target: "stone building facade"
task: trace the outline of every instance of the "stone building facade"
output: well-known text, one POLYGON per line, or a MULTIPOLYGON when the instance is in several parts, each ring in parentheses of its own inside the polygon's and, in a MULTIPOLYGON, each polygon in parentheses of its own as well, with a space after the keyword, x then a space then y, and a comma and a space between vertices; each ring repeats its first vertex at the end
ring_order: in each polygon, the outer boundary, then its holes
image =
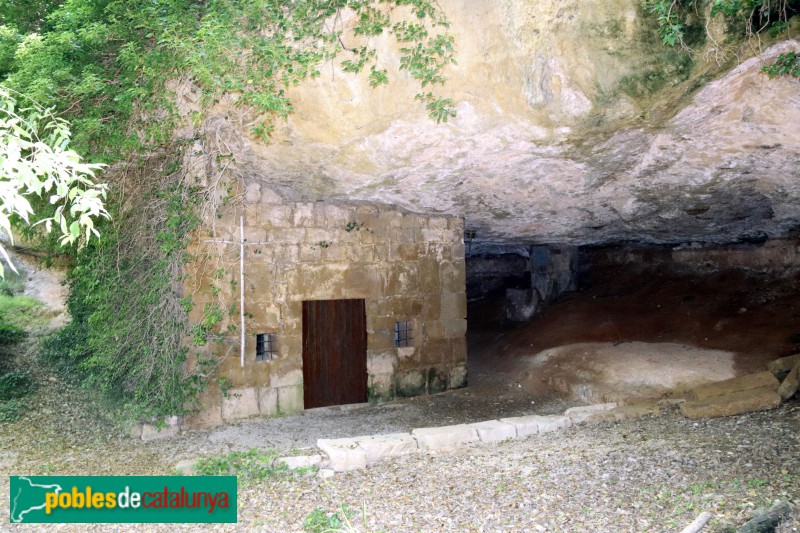
POLYGON ((206 344, 192 348, 199 360, 212 361, 217 376, 202 397, 203 411, 187 420, 191 426, 215 425, 253 416, 278 416, 296 413, 306 408, 342 403, 356 403, 435 393, 465 386, 467 375, 464 227, 462 218, 416 214, 382 206, 317 202, 288 204, 251 203, 217 218, 210 230, 199 236, 189 250, 195 260, 188 265, 184 288, 194 303, 189 319, 198 333, 208 332, 206 344), (244 350, 242 354, 241 301, 244 293, 244 350), (244 284, 240 280, 240 264, 244 265, 244 284))

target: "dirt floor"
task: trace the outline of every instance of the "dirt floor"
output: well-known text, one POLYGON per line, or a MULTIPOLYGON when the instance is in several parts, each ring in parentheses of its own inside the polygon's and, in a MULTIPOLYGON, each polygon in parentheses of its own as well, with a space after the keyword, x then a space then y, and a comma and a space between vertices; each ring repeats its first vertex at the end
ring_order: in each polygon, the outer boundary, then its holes
POLYGON ((774 279, 744 271, 698 274, 661 271, 637 271, 616 265, 596 269, 582 279, 580 291, 564 294, 530 323, 514 326, 501 322, 503 299, 475 302, 469 308, 470 375, 476 388, 486 383, 496 387, 498 379, 515 383, 535 397, 566 393, 590 401, 619 400, 626 396, 663 395, 672 387, 686 386, 705 380, 714 381, 765 369, 765 362, 800 351, 800 278, 796 275, 774 279))

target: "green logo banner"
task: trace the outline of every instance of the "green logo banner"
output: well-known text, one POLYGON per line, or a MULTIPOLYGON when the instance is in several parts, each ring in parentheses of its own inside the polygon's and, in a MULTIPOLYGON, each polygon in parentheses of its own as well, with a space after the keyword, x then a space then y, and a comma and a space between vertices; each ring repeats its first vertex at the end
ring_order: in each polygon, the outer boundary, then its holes
POLYGON ((10 522, 15 523, 237 523, 237 477, 231 476, 10 476, 10 522))

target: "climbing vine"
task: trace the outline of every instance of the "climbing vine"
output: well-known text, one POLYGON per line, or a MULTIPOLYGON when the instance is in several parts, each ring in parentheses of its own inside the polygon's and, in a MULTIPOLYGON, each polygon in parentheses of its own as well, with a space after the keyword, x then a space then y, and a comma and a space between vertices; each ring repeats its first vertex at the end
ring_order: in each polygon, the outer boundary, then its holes
MULTIPOLYGON (((711 0, 708 12, 711 18, 719 16, 724 17, 732 33, 749 38, 758 38, 765 33, 775 37, 788 31, 790 18, 800 12, 800 0, 711 0)), ((663 45, 682 48, 691 51, 686 38, 689 19, 692 13, 704 9, 709 4, 701 0, 642 0, 643 9, 656 19, 663 45)), ((780 55, 774 64, 763 67, 762 71, 773 77, 781 75, 798 76, 800 65, 797 54, 792 52, 780 55)))
POLYGON ((388 83, 394 74, 374 50, 387 40, 399 55, 399 70, 418 83, 417 99, 437 123, 454 116, 454 101, 439 94, 447 66, 455 62, 453 40, 446 17, 433 0, 37 0, 33 3, 0 0, 0 84, 53 110, 72 124, 74 149, 91 161, 110 165, 103 179, 110 183, 107 206, 113 218, 98 227, 102 237, 79 252, 69 277, 71 323, 44 343, 44 356, 76 376, 84 386, 98 388, 128 404, 136 416, 172 414, 188 409, 214 373, 216 361, 202 357, 204 344, 214 341, 230 312, 214 298, 231 273, 210 276, 220 268, 215 258, 195 257, 187 249, 192 240, 206 235, 200 224, 215 220, 217 208, 242 202, 232 142, 207 126, 207 111, 223 99, 237 107, 240 118, 234 129, 244 126, 267 143, 276 124, 294 111, 289 89, 334 64, 347 74, 365 75, 373 88, 388 83), (201 296, 184 274, 187 261, 214 280, 201 296), (178 108, 178 91, 192 95, 192 111, 178 108), (187 317, 198 304, 201 318, 190 325, 187 317))

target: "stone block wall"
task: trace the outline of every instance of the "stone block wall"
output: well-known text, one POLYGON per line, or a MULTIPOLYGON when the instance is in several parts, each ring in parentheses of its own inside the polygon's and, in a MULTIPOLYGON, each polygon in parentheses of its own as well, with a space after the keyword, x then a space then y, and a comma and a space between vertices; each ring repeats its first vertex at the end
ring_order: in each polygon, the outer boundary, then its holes
POLYGON ((213 325, 210 342, 196 350, 198 355, 218 362, 217 374, 227 391, 226 395, 214 384, 203 397, 204 411, 189 421, 197 425, 212 425, 252 416, 279 416, 303 410, 302 302, 309 300, 366 299, 368 399, 381 400, 439 392, 466 385, 466 307, 463 220, 457 217, 427 216, 379 206, 317 202, 288 204, 251 203, 242 209, 232 209, 215 220, 189 250, 198 259, 187 267, 186 290, 192 293, 194 305, 189 317, 192 324, 203 324, 209 315, 221 310, 222 318, 213 325), (244 216, 245 255, 245 366, 240 363, 239 217, 244 216), (271 361, 256 361, 256 333, 275 333, 277 357, 271 361), (411 322, 415 334, 411 347, 395 347, 394 335, 395 321, 411 322))

